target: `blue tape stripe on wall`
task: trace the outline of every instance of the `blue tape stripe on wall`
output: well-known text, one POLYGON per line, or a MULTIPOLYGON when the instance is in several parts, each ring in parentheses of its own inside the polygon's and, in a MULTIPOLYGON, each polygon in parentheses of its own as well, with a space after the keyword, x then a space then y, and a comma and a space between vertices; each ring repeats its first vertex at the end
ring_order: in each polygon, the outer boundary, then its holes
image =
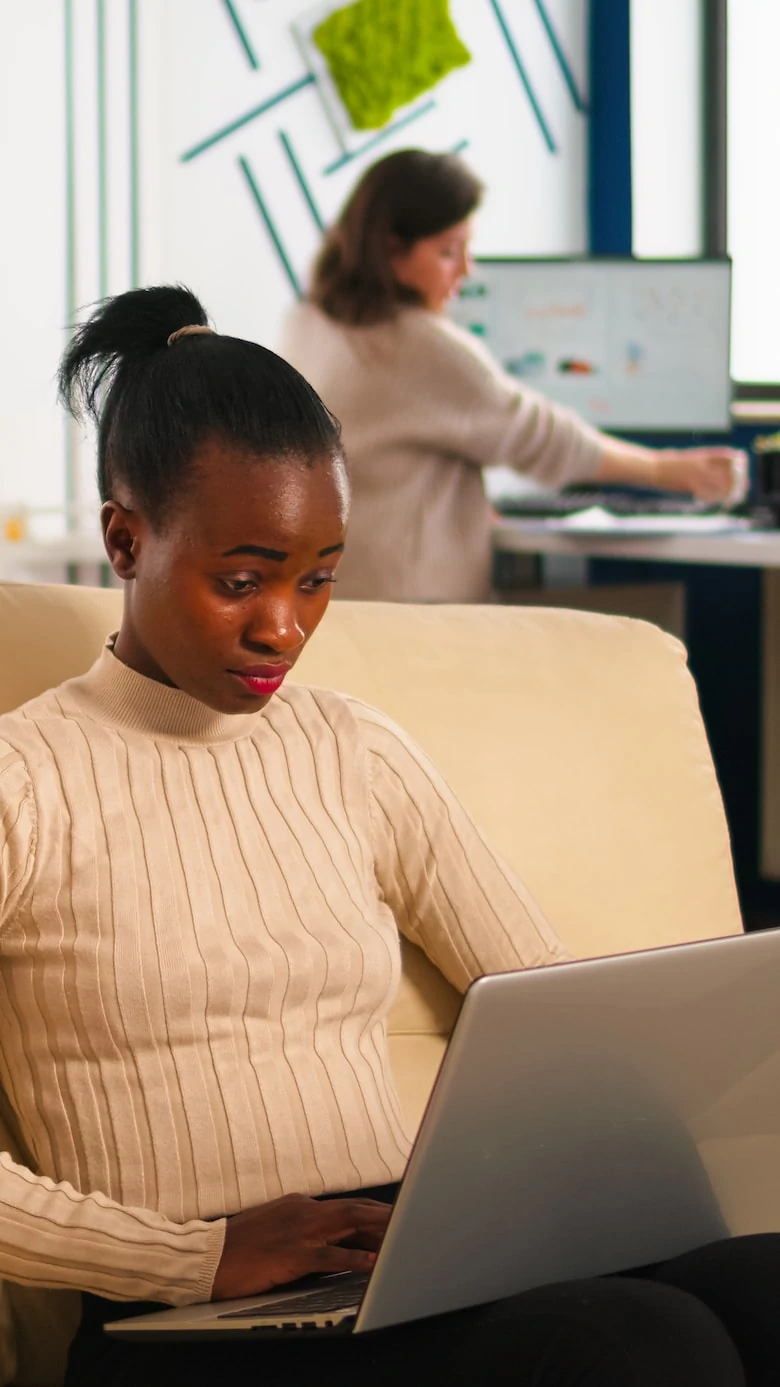
POLYGON ((311 74, 307 74, 299 79, 201 141, 180 156, 181 162, 189 162, 248 124, 307 87, 314 84, 316 78, 311 74))
POLYGON ((319 232, 326 230, 324 222, 289 136, 283 131, 279 131, 279 138, 301 192, 309 208, 319 232))
POLYGON ((140 99, 141 83, 139 65, 139 29, 138 0, 129 0, 128 18, 129 90, 129 120, 130 142, 129 156, 130 168, 130 237, 131 287, 138 287, 141 281, 141 181, 140 158, 140 99))
POLYGON ((232 0, 222 0, 233 28, 250 66, 254 70, 258 70, 260 65, 243 24, 232 0))
POLYGON ((589 221, 591 254, 631 255, 632 250, 631 122, 630 99, 630 0, 591 0, 590 11, 589 221))
POLYGON ((543 112, 538 98, 498 0, 490 0, 495 17, 531 107, 540 132, 549 152, 555 155, 558 151, 558 146, 543 112))
POLYGON ((285 273, 296 296, 300 298, 302 293, 301 286, 278 230, 260 190, 258 183, 246 157, 241 154, 237 162, 278 256, 285 273))
POLYGON ((587 113, 588 105, 579 88, 571 66, 560 39, 543 0, 535 0, 537 10, 575 108, 579 113, 587 113))
POLYGON ((378 145, 391 135, 395 133, 435 108, 436 104, 435 100, 430 99, 395 122, 387 125, 375 135, 358 148, 342 155, 324 169, 323 174, 327 176, 337 172, 378 145))

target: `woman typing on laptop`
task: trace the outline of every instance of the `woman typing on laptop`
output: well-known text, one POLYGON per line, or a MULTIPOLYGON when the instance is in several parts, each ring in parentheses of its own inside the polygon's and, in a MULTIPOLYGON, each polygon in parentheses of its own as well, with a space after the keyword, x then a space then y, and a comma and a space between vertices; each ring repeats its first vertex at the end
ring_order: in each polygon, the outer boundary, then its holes
POLYGON ((70 1287, 87 1293, 66 1379, 71 1387, 187 1383, 327 1384, 360 1373, 376 1384, 509 1383, 539 1387, 684 1387, 769 1383, 779 1362, 780 1241, 773 1236, 721 1243, 638 1277, 543 1286, 511 1300, 364 1336, 167 1346, 112 1342, 101 1325, 144 1309, 253 1295, 313 1273, 370 1269, 410 1147, 390 1074, 384 1025, 400 973, 398 930, 415 940, 459 989, 482 973, 538 967, 566 956, 526 889, 493 854, 427 758, 382 714, 345 695, 284 685, 286 675, 324 614, 347 535, 349 488, 337 424, 305 381, 285 362, 256 345, 212 333, 200 303, 184 289, 150 289, 108 300, 80 330, 64 359, 60 382, 71 408, 83 400, 99 417, 99 473, 107 554, 126 591, 123 623, 89 672, 0 719, 0 1075, 30 1159, 26 1167, 0 1156, 0 1276, 35 1286, 70 1287))

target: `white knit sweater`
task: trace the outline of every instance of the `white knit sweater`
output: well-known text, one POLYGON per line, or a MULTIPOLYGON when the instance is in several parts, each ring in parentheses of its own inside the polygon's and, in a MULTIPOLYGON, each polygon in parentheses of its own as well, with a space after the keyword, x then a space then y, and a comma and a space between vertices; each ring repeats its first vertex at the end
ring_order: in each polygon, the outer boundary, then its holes
POLYGON ((594 477, 602 445, 599 433, 573 414, 505 374, 476 338, 442 316, 421 308, 403 308, 394 320, 369 327, 351 327, 338 323, 308 303, 296 308, 287 323, 279 351, 309 380, 341 423, 352 480, 353 498, 346 551, 338 570, 337 597, 395 601, 484 601, 489 593, 491 560, 490 515, 481 468, 503 464, 553 487, 594 477))
POLYGON ((130 671, 107 648, 91 671, 0 719, 0 1082, 15 1113, 29 1169, 0 1156, 0 1276, 39 1285, 76 1287, 119 1298, 185 1303, 207 1299, 223 1245, 225 1215, 290 1191, 335 1192, 399 1179, 410 1148, 386 1056, 386 1020, 400 977, 398 928, 421 946, 460 989, 481 972, 547 963, 564 953, 524 888, 494 856, 427 758, 385 717, 353 699, 323 691, 289 688, 256 715, 222 716, 184 694, 130 671))

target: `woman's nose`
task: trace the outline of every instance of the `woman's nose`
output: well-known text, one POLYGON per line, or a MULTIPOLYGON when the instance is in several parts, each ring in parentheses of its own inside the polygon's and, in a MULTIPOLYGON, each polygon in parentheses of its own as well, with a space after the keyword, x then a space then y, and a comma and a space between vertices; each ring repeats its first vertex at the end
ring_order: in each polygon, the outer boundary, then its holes
POLYGON ((297 604, 294 597, 281 594, 273 596, 267 592, 263 596, 263 600, 255 605, 245 631, 245 638, 250 645, 267 647, 279 653, 289 653, 302 645, 305 639, 305 633, 299 617, 297 604))

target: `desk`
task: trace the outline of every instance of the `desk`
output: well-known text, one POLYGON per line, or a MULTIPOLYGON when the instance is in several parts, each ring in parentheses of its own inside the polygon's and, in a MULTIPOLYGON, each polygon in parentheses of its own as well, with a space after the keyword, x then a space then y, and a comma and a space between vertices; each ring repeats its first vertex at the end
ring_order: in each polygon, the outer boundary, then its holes
POLYGON ((780 530, 758 530, 728 534, 698 536, 686 534, 642 538, 636 537, 594 536, 546 531, 543 526, 533 522, 505 517, 497 521, 494 528, 494 546, 497 552, 537 555, 550 554, 611 559, 718 565, 780 569, 780 530))
POLYGON ((14 581, 31 570, 58 568, 82 564, 107 565, 107 560, 102 537, 98 532, 74 531, 58 538, 12 541, 0 540, 0 580, 14 581))
MULTIPOLYGON (((592 536, 547 531, 537 523, 505 517, 495 522, 494 546, 497 553, 537 556, 553 555, 573 558, 633 561, 762 569, 760 701, 761 734, 759 784, 760 821, 757 851, 763 877, 780 882, 780 530, 758 530, 706 536, 683 534, 649 538, 592 536)), ((725 663, 731 657, 728 622, 722 626, 723 647, 718 653, 725 663)))

